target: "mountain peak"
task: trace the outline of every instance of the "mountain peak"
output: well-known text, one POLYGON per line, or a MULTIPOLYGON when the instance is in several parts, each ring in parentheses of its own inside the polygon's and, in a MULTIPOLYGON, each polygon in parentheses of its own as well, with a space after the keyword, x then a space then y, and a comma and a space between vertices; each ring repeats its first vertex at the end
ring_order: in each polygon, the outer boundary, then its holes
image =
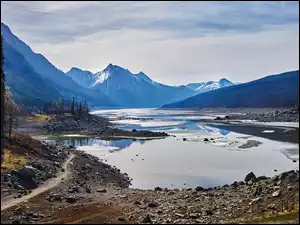
POLYGON ((233 85, 233 83, 227 79, 225 78, 221 78, 219 81, 220 87, 224 87, 233 85))
POLYGON ((76 67, 72 67, 67 73, 69 72, 82 71, 81 69, 76 67))

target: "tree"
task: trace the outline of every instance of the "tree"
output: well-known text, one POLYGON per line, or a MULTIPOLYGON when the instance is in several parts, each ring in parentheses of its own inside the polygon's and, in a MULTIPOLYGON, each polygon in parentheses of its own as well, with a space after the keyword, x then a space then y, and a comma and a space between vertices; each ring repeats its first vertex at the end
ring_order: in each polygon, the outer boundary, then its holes
POLYGON ((79 108, 79 114, 80 116, 82 112, 82 108, 81 103, 80 101, 79 108))
POLYGON ((75 107, 74 96, 72 101, 71 108, 71 112, 74 116, 75 112, 75 107))
POLYGON ((1 34, 1 161, 2 163, 2 158, 4 150, 4 116, 5 112, 4 103, 5 85, 5 80, 4 67, 4 63, 3 46, 3 37, 1 34))
POLYGON ((18 105, 14 102, 12 98, 12 94, 9 90, 5 90, 4 102, 6 103, 4 105, 5 109, 5 113, 4 117, 7 117, 8 119, 8 123, 7 123, 9 127, 9 137, 11 141, 11 134, 13 122, 16 121, 16 116, 17 116, 19 112, 18 105))

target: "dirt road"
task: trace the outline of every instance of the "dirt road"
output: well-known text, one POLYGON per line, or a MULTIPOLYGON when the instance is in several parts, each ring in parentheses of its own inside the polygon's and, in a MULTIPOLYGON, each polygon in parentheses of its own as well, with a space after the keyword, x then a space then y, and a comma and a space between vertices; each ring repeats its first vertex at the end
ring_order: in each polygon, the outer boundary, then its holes
POLYGON ((3 211, 18 204, 38 195, 53 188, 59 184, 60 184, 62 177, 65 181, 68 178, 71 173, 71 171, 68 167, 68 166, 71 161, 75 156, 75 154, 70 154, 72 155, 69 155, 64 163, 63 162, 62 168, 66 169, 65 170, 65 172, 58 172, 57 177, 48 180, 41 186, 33 190, 32 191, 31 193, 20 198, 15 199, 11 199, 7 201, 3 202, 1 202, 1 211, 3 211))

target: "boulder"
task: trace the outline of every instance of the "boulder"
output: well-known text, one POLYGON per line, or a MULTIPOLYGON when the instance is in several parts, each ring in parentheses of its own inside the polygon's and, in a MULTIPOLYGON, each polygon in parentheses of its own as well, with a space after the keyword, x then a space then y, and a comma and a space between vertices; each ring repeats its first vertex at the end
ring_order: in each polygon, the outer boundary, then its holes
POLYGON ((256 179, 256 177, 254 173, 252 172, 251 172, 247 174, 244 180, 247 184, 250 180, 255 179, 256 179))
POLYGON ((152 222, 151 218, 149 214, 148 214, 142 219, 141 223, 151 223, 152 222))
POLYGON ((75 196, 69 196, 67 197, 66 198, 66 202, 71 203, 75 203, 77 200, 75 196))
POLYGON ((153 190, 158 191, 162 191, 162 188, 158 187, 154 187, 156 188, 153 190))
POLYGON ((204 191, 206 189, 200 186, 197 186, 195 190, 198 191, 204 191))

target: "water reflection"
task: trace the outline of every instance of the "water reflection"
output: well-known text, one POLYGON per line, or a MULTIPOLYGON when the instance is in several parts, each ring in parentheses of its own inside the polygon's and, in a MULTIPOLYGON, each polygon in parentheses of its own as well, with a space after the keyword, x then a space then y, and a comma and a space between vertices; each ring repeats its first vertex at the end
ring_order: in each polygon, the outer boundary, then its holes
MULTIPOLYGON (((67 138, 62 138, 55 140, 49 140, 48 142, 52 143, 53 144, 60 143, 68 146, 71 145, 75 147, 94 146, 99 146, 107 148, 109 147, 113 147, 114 150, 120 150, 126 148, 128 148, 134 141, 131 139, 114 140, 110 141, 97 139, 93 138, 69 138, 65 137, 67 138)), ((144 144, 144 140, 136 140, 136 142, 140 144, 144 144)))

